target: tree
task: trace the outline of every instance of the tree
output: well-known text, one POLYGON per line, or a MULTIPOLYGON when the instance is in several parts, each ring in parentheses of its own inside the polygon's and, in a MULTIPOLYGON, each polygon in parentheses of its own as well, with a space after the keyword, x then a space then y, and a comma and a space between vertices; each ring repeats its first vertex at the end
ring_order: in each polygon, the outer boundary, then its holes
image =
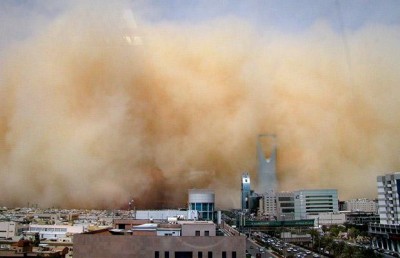
POLYGON ((353 227, 352 227, 348 229, 348 235, 349 239, 353 239, 357 237, 360 233, 361 232, 357 229, 353 227))

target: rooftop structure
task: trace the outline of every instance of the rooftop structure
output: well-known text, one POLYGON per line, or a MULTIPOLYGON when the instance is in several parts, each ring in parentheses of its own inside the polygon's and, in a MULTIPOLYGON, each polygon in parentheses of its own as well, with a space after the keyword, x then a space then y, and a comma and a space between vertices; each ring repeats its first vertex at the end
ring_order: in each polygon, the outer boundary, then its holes
POLYGON ((214 220, 214 214, 215 196, 214 191, 209 189, 190 189, 189 192, 189 212, 194 214, 198 212, 199 216, 198 220, 199 219, 204 220, 214 220))
POLYGON ((210 221, 178 221, 176 222, 159 224, 149 223, 133 227, 129 234, 105 235, 100 235, 83 233, 74 236, 74 258, 79 257, 89 258, 94 257, 98 258, 113 257, 142 257, 155 258, 168 257, 183 258, 206 257, 228 257, 237 258, 245 256, 246 240, 245 236, 216 236, 216 225, 210 221))

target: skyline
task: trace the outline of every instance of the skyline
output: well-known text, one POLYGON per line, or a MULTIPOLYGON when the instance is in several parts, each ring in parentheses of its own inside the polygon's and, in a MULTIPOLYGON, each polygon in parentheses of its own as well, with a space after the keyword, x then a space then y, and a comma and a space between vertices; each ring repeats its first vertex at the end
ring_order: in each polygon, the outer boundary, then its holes
POLYGON ((171 1, 101 3, 72 1, 1 1, 0 15, 3 26, 0 33, 0 171, 2 192, 0 202, 6 204, 43 203, 51 206, 63 203, 68 207, 107 207, 141 196, 143 203, 150 202, 149 206, 183 203, 187 188, 214 188, 221 207, 240 207, 240 179, 243 171, 249 171, 253 179, 256 174, 256 142, 258 134, 272 133, 277 135, 277 166, 279 190, 290 191, 299 188, 337 188, 341 199, 376 197, 376 176, 399 171, 400 121, 396 114, 400 109, 397 99, 400 76, 397 72, 400 58, 400 5, 395 1, 278 1, 220 2, 214 5, 204 2, 171 1), (126 11, 135 18, 135 25, 125 17, 126 11), (138 44, 132 44, 134 37, 140 37, 138 44))

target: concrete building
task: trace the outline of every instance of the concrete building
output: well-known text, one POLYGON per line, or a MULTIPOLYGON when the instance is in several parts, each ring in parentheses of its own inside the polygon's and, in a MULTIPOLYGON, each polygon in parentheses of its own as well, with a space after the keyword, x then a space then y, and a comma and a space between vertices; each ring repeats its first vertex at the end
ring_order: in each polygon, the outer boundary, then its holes
POLYGON ((400 191, 400 172, 396 172, 377 177, 378 201, 378 211, 380 219, 380 223, 373 223, 369 224, 369 233, 373 238, 372 245, 376 248, 381 248, 390 251, 400 253, 400 205, 399 201, 400 191))
POLYGON ((277 205, 276 210, 277 210, 276 215, 278 220, 294 220, 295 218, 295 208, 294 193, 292 192, 277 192, 276 195, 276 201, 277 205))
POLYGON ((262 194, 262 196, 260 200, 259 209, 259 215, 267 218, 271 220, 276 219, 277 215, 277 200, 276 196, 275 191, 271 190, 262 194))
POLYGON ((379 215, 376 213, 366 212, 359 211, 355 212, 341 212, 344 213, 346 216, 346 223, 352 225, 367 225, 370 223, 379 223, 379 215))
POLYGON ((180 221, 177 223, 181 225, 182 232, 181 235, 184 236, 216 236, 216 225, 210 221, 180 221))
POLYGON ((277 155, 276 144, 276 136, 272 134, 264 134, 258 136, 257 145, 258 169, 258 183, 256 189, 256 193, 263 193, 267 191, 272 190, 277 191, 276 168, 276 159, 277 155), (270 154, 267 158, 265 154, 267 150, 263 147, 264 145, 262 140, 268 137, 269 143, 272 147, 270 149, 270 154))
POLYGON ((95 258, 121 257, 172 258, 205 258, 211 257, 215 258, 219 257, 234 258, 245 257, 246 238, 238 234, 233 236, 216 236, 216 224, 210 221, 178 221, 165 224, 149 223, 137 226, 133 226, 131 230, 127 230, 123 233, 114 230, 110 230, 111 235, 101 235, 85 233, 74 236, 74 257, 95 258))
POLYGON ((268 218, 271 220, 295 220, 294 196, 293 192, 275 192, 271 190, 267 192, 262 195, 262 199, 260 201, 260 215, 268 218))
POLYGON ((170 210, 166 209, 168 210, 136 210, 135 214, 135 218, 139 220, 148 220, 167 221, 169 217, 170 218, 174 217, 177 218, 181 219, 186 220, 198 219, 198 214, 197 210, 170 210))
POLYGON ((28 230, 29 226, 30 225, 24 224, 22 224, 18 222, 10 221, 0 221, 0 239, 7 239, 22 235, 23 231, 24 231, 28 230))
POLYGON ((309 214, 307 215, 307 219, 314 219, 316 228, 317 227, 323 225, 327 226, 334 225, 341 225, 345 223, 346 221, 346 214, 342 213, 337 213, 339 212, 333 213, 334 212, 329 212, 329 213, 309 214))
POLYGON ((250 196, 251 192, 250 176, 247 172, 242 174, 241 189, 241 208, 242 210, 246 210, 249 209, 248 204, 248 200, 250 196))
POLYGON ((74 226, 66 225, 48 225, 30 224, 29 227, 29 231, 25 232, 29 235, 33 235, 37 233, 39 233, 39 237, 42 239, 52 239, 57 240, 60 238, 64 238, 68 236, 80 233, 84 233, 85 229, 83 225, 74 226))
POLYGON ((189 213, 193 213, 197 211, 199 216, 199 219, 204 220, 209 220, 213 221, 214 219, 215 196, 214 191, 209 189, 190 189, 189 192, 189 213))
POLYGON ((363 199, 353 199, 345 201, 344 206, 344 210, 353 212, 358 211, 366 212, 377 213, 378 209, 377 210, 378 206, 376 201, 367 199, 365 198, 361 198, 363 199))
POLYGON ((399 201, 400 189, 400 174, 398 171, 397 173, 384 175, 384 176, 377 176, 378 196, 378 211, 380 218, 380 224, 400 224, 400 205, 399 201))
POLYGON ((314 190, 299 190, 294 192, 295 218, 296 220, 301 219, 306 219, 308 215, 317 215, 320 213, 327 213, 331 212, 336 213, 338 212, 338 195, 336 189, 318 189, 314 190))
POLYGON ((149 258, 218 258, 222 257, 227 258, 240 258, 245 257, 246 241, 245 236, 189 236, 185 237, 157 236, 144 236, 122 235, 118 236, 110 235, 80 234, 74 236, 74 258, 112 258, 116 257, 123 258, 140 258, 144 257, 149 258))

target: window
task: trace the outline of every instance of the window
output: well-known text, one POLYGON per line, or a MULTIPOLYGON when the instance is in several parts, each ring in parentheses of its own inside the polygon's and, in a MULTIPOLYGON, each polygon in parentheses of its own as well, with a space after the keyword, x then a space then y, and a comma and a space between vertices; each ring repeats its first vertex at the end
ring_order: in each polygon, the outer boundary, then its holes
POLYGON ((202 252, 198 252, 198 258, 203 258, 203 253, 202 252))
POLYGON ((222 258, 227 258, 226 253, 226 251, 223 251, 222 254, 222 258))
POLYGON ((209 231, 205 231, 205 236, 209 236, 209 231))
POLYGON ((169 252, 167 251, 165 251, 164 256, 165 258, 169 258, 169 252))
POLYGON ((208 253, 208 258, 213 258, 213 254, 210 250, 208 253))
POLYGON ((236 253, 234 250, 232 253, 232 258, 237 258, 236 253))
POLYGON ((195 236, 200 236, 200 231, 198 230, 195 231, 195 236))
POLYGON ((155 251, 155 256, 153 257, 158 258, 159 258, 159 251, 155 251))

